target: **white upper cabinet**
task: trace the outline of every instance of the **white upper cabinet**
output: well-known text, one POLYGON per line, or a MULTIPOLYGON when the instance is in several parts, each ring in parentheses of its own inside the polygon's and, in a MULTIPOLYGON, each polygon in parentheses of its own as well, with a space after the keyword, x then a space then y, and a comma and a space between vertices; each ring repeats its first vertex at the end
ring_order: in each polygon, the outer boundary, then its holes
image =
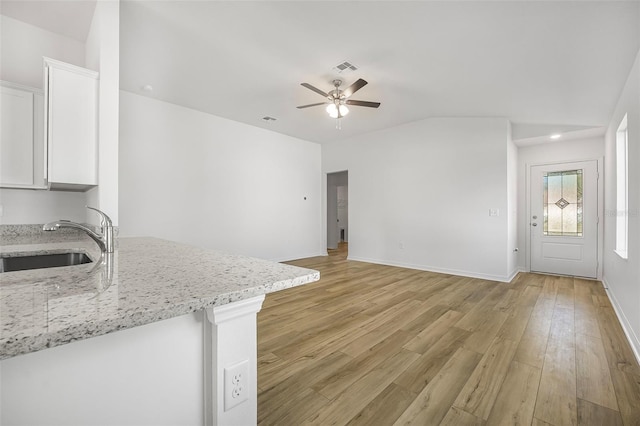
POLYGON ((7 82, 0 81, 0 187, 11 188, 45 188, 44 140, 43 129, 43 92, 36 89, 7 82))
POLYGON ((93 71, 44 57, 45 135, 48 164, 48 182, 50 189, 84 191, 98 184, 97 166, 98 162, 97 130, 98 116, 98 73, 93 71))

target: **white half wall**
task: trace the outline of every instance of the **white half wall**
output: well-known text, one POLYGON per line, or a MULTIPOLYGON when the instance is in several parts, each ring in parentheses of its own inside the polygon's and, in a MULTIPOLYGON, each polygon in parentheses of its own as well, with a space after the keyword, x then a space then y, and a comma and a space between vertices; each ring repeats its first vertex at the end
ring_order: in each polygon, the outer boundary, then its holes
MULTIPOLYGON (((527 199, 528 193, 527 170, 529 166, 534 165, 590 160, 596 160, 602 158, 604 154, 604 137, 580 140, 558 141, 518 148, 518 172, 517 176, 518 192, 518 249, 518 267, 522 270, 528 270, 527 261, 530 249, 528 245, 529 221, 527 210, 527 199)), ((602 239, 599 237, 599 254, 603 248, 602 239)))
POLYGON ((127 92, 120 91, 119 199, 120 213, 120 236, 155 236, 185 243, 278 261, 320 255, 322 246, 321 230, 321 158, 320 145, 127 92))
POLYGON ((507 164, 508 120, 499 118, 436 118, 411 123, 386 130, 367 134, 323 146, 323 173, 349 170, 349 259, 366 261, 504 281, 510 278, 506 253, 508 252, 507 189, 508 168, 507 164), (496 210, 497 216, 489 216, 490 210, 496 210))
POLYGON ((1 384, 0 389, 0 425, 63 425, 68 426, 113 425, 151 426, 204 425, 204 380, 203 311, 194 313, 83 340, 15 357, 0 361, 1 384))
POLYGON ((605 210, 604 275, 603 280, 622 325, 634 349, 636 356, 640 361, 640 206, 640 54, 639 52, 609 125, 605 138, 605 210), (616 197, 616 132, 621 121, 627 113, 628 145, 628 212, 617 212, 616 197), (614 252, 616 244, 616 214, 628 214, 628 258, 624 259, 614 252))

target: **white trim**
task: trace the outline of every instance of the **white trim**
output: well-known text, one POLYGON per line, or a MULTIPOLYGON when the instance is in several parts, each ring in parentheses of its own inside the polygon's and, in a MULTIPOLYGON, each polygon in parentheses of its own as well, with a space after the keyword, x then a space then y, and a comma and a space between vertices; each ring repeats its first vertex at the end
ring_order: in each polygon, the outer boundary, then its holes
POLYGON ((6 87, 25 91, 29 91, 35 94, 42 95, 44 94, 44 91, 41 89, 16 83, 4 80, 0 80, 0 86, 2 87, 6 87))
POLYGON ((207 318, 212 324, 218 325, 224 322, 230 321, 241 317, 253 314, 257 314, 261 309, 262 304, 265 298, 264 294, 224 305, 211 308, 206 308, 207 318))
POLYGON ((609 285, 606 280, 606 277, 603 277, 602 282, 607 295, 611 303, 615 313, 629 343, 636 359, 639 364, 640 362, 640 340, 633 330, 630 323, 624 314, 622 309, 616 299, 614 293, 609 290, 609 285))
POLYGON ((52 66, 56 68, 61 69, 74 73, 98 80, 99 80, 99 73, 93 70, 67 63, 47 57, 43 57, 44 68, 47 68, 52 66))
POLYGON ((521 267, 516 267, 516 268, 509 277, 508 281, 506 282, 511 282, 518 274, 522 272, 523 273, 528 272, 525 268, 521 267))
POLYGON ((349 256, 348 260, 358 261, 382 265, 399 267, 423 271, 434 272, 444 274, 460 276, 501 282, 510 282, 517 274, 517 270, 511 277, 511 278, 505 275, 494 275, 475 272, 452 269, 441 268, 425 265, 419 265, 401 262, 364 258, 349 256))
POLYGON ((621 259, 626 260, 624 261, 628 260, 628 253, 627 251, 615 250, 614 249, 614 253, 618 255, 621 259))
POLYGON ((326 251, 323 253, 320 251, 317 252, 300 255, 296 255, 296 257, 273 258, 267 260, 280 263, 309 258, 315 257, 328 256, 328 254, 326 251))

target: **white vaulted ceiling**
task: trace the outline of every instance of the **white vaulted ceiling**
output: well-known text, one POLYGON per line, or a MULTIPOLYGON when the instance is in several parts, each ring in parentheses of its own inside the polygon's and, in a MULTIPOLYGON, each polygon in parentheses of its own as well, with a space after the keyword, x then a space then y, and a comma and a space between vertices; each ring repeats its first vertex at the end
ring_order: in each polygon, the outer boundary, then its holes
POLYGON ((10 17, 58 34, 63 35, 84 42, 89 32, 97 0, 0 0, 0 13, 10 17))
MULTIPOLYGON (((567 129, 575 130, 606 126, 640 45, 638 2, 553 2, 291 1, 228 2, 212 1, 124 1, 121 6, 121 84, 124 89, 140 93, 140 88, 148 83, 155 89, 149 96, 253 125, 260 126, 311 141, 328 142, 433 116, 501 116, 512 120, 517 138, 520 124, 538 124, 538 133, 567 129), (360 77, 370 82, 352 98, 382 102, 379 110, 352 107, 339 132, 322 107, 299 110, 295 106, 322 101, 322 97, 300 86, 304 81, 328 92, 336 73, 331 68, 347 59, 360 69, 340 76, 349 84, 360 77), (269 125, 261 119, 267 115, 278 119, 269 125)), ((535 137, 534 126, 527 126, 522 137, 535 137)))
POLYGON ((640 3, 636 1, 439 1, 143 1, 121 0, 120 44, 121 88, 129 91, 308 140, 323 143, 430 117, 455 116, 497 116, 511 119, 515 139, 531 140, 555 131, 592 132, 607 125, 640 45, 640 3), (339 131, 321 106, 298 111, 295 106, 322 101, 322 97, 299 85, 304 81, 328 92, 335 77, 341 77, 347 85, 361 77, 370 83, 351 98, 382 102, 380 109, 352 107, 339 131), (331 68, 346 60, 360 68, 356 71, 339 74, 331 68), (263 122, 264 115, 278 118, 274 123, 263 122), (152 92, 141 90, 146 84, 154 87, 152 92))

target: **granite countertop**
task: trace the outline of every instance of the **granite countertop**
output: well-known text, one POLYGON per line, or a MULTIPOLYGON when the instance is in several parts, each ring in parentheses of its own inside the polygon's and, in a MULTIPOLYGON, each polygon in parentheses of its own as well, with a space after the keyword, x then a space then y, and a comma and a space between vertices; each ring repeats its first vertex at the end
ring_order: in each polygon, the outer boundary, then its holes
POLYGON ((51 253, 69 250, 83 251, 93 259, 93 263, 73 266, 0 273, 0 360, 112 332, 158 321, 316 281, 320 278, 318 271, 237 255, 202 249, 155 238, 118 238, 115 251, 111 257, 103 258, 94 240, 77 233, 35 233, 31 235, 1 235, 0 251, 3 255, 30 252, 51 253))

